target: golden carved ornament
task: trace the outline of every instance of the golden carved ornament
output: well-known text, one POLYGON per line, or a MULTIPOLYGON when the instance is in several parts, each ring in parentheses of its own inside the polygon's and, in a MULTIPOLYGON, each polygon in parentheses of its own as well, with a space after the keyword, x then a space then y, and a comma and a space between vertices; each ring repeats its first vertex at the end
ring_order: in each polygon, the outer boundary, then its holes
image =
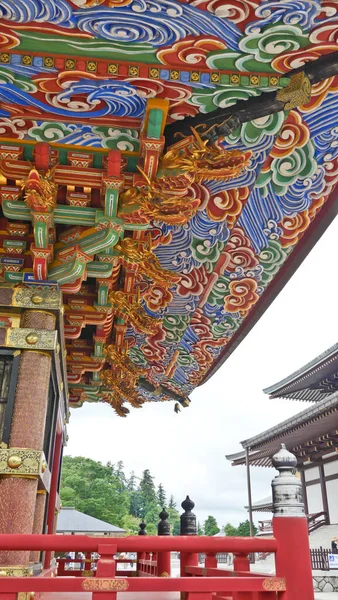
POLYGON ((202 140, 196 130, 192 129, 192 136, 184 139, 170 147, 169 151, 161 158, 158 177, 152 182, 139 167, 146 183, 140 187, 133 187, 120 194, 119 205, 122 210, 130 209, 151 220, 158 220, 170 224, 186 224, 197 211, 201 200, 196 197, 190 187, 193 183, 199 183, 204 180, 228 181, 237 177, 248 167, 251 156, 251 151, 242 152, 238 150, 226 150, 222 147, 202 140))
POLYGON ((156 256, 152 251, 151 246, 151 239, 149 235, 148 244, 148 249, 143 243, 143 247, 139 241, 128 238, 121 240, 115 245, 115 249, 121 253, 124 261, 138 265, 138 267, 144 274, 155 282, 165 287, 170 287, 180 279, 176 274, 169 270, 162 268, 160 262, 156 256))
POLYGON ((16 328, 8 328, 6 332, 6 347, 13 347, 21 349, 29 349, 51 351, 55 351, 57 343, 57 331, 53 330, 39 330, 15 327, 16 328))
POLYGON ((304 72, 302 72, 291 75, 289 84, 286 87, 279 89, 276 95, 276 99, 284 104, 284 110, 288 111, 308 103, 311 98, 311 84, 309 78, 304 72))
POLYGON ((0 477, 8 476, 12 476, 26 478, 39 478, 46 469, 47 465, 43 451, 40 451, 31 449, 13 448, 0 448, 0 477))
MULTIPOLYGON (((226 150, 222 147, 216 144, 209 144, 209 140, 203 141, 195 129, 191 128, 193 134, 190 138, 186 138, 182 141, 174 144, 162 158, 160 164, 163 171, 179 170, 187 174, 196 183, 206 180, 228 181, 239 176, 241 172, 248 167, 251 155, 251 151, 242 152, 238 150, 226 150)), ((175 176, 170 179, 171 184, 173 185, 175 176)))
POLYGON ((171 225, 182 225, 188 222, 197 211, 200 202, 190 198, 187 194, 187 188, 193 181, 186 183, 184 188, 178 192, 172 191, 169 189, 161 189, 161 187, 156 185, 158 180, 154 183, 150 182, 146 175, 142 172, 148 184, 139 188, 134 187, 121 194, 119 198, 119 206, 123 209, 131 207, 133 212, 136 211, 142 216, 147 219, 154 220, 158 220, 171 225))
POLYGON ((115 374, 110 370, 107 369, 101 372, 101 379, 105 387, 108 388, 108 392, 103 392, 103 399, 112 406, 119 416, 124 417, 129 413, 129 410, 122 405, 126 402, 130 403, 135 408, 139 408, 144 404, 145 400, 139 395, 135 389, 137 382, 128 377, 124 377, 120 374, 115 374))
POLYGON ((32 332, 28 334, 25 339, 26 339, 26 342, 31 345, 35 345, 38 342, 39 338, 38 334, 34 332, 32 332))
POLYGON ((82 572, 82 576, 85 577, 93 577, 94 573, 93 570, 83 570, 82 572))
POLYGON ((32 577, 33 575, 33 568, 31 567, 26 566, 22 565, 7 565, 5 566, 0 566, 0 577, 32 577))
POLYGON ((17 600, 34 600, 35 596, 35 592, 19 592, 17 595, 17 600))
POLYGON ((285 581, 283 578, 279 578, 271 577, 272 578, 268 578, 263 581, 263 589, 267 591, 286 591, 286 586, 285 581))
POLYGON ((127 348, 119 349, 114 345, 110 344, 104 348, 104 352, 108 360, 113 367, 118 366, 125 375, 134 380, 143 375, 144 375, 145 370, 137 365, 129 358, 127 348))
POLYGON ((19 468, 22 463, 22 458, 19 456, 15 455, 11 455, 8 459, 7 464, 10 469, 15 469, 19 468))
POLYGON ((41 308, 51 310, 61 310, 63 308, 62 299, 62 292, 55 286, 37 287, 39 286, 19 286, 13 288, 13 294, 12 305, 24 308, 36 308, 37 304, 41 308))
POLYGON ((120 592, 128 590, 129 584, 126 579, 116 579, 94 578, 90 578, 82 581, 82 588, 86 591, 120 591, 120 592))
POLYGON ((150 335, 154 334, 158 329, 160 321, 147 315, 140 303, 140 299, 139 294, 134 300, 130 301, 130 295, 122 291, 114 291, 109 294, 108 299, 112 306, 112 312, 116 314, 130 323, 131 323, 134 328, 139 331, 150 335))
POLYGON ((21 181, 21 187, 24 191, 24 200, 28 207, 35 212, 41 213, 53 210, 56 205, 57 195, 57 186, 53 181, 54 172, 56 167, 47 171, 45 175, 41 175, 35 168, 31 169, 27 177, 21 181))

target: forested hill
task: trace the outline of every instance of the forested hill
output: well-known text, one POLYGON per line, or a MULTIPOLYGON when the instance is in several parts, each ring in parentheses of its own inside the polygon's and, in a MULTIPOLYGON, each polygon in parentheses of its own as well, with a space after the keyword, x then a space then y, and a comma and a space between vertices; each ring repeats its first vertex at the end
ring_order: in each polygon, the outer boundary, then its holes
POLYGON ((129 534, 138 534, 140 520, 144 519, 147 524, 147 533, 155 535, 157 531, 157 524, 159 520, 159 513, 165 505, 169 514, 169 519, 174 535, 179 533, 179 514, 173 496, 168 497, 162 484, 155 486, 154 479, 148 469, 144 470, 140 478, 133 472, 126 475, 122 461, 113 464, 109 462, 105 465, 87 458, 65 456, 63 463, 61 486, 61 500, 63 506, 71 506, 84 513, 126 529, 129 534))
MULTIPOLYGON (((161 483, 156 486, 153 477, 148 469, 144 470, 140 478, 133 472, 126 475, 122 460, 114 464, 109 462, 105 465, 88 458, 65 456, 63 462, 61 489, 61 500, 63 506, 71 506, 82 512, 125 529, 131 536, 138 533, 140 520, 144 520, 147 525, 147 534, 152 535, 157 535, 157 525, 159 521, 159 513, 164 506, 167 510, 173 535, 179 535, 180 527, 180 514, 173 496, 168 494, 161 483)), ((214 535, 220 531, 215 518, 210 515, 202 527, 198 527, 199 534, 214 535)), ((228 535, 248 535, 248 521, 235 528, 228 523, 224 529, 228 535)))

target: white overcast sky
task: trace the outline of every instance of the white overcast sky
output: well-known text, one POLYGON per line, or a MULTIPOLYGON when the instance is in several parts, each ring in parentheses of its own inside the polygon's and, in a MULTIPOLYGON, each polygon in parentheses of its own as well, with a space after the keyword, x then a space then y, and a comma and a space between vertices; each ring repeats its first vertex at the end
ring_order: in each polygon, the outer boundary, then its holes
MULTIPOLYGON (((244 507, 247 502, 245 467, 232 467, 224 455, 241 450, 240 441, 259 433, 307 407, 303 403, 283 400, 270 400, 263 394, 262 389, 282 379, 337 342, 337 302, 338 298, 337 259, 338 219, 336 219, 267 311, 233 354, 210 380, 191 395, 191 405, 178 414, 174 413, 174 403, 150 403, 138 410, 132 409, 127 419, 119 418, 107 404, 85 404, 82 408, 73 410, 69 426, 69 441, 65 453, 75 456, 82 455, 102 462, 123 460, 127 471, 133 470, 139 475, 148 467, 158 483, 162 482, 165 488, 180 503, 188 493, 195 503, 195 513, 202 523, 210 513, 216 517, 219 525, 229 522, 236 524, 248 517, 244 507)), ((252 471, 253 502, 270 494, 270 482, 274 474, 274 470, 254 467, 252 471)))

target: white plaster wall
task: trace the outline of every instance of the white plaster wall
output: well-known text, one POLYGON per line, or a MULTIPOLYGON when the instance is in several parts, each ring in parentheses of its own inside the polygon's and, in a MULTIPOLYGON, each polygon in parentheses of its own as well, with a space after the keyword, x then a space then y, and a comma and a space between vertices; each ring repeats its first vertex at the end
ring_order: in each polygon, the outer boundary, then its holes
POLYGON ((323 505, 322 500, 321 489, 320 484, 316 484, 311 486, 307 486, 306 491, 307 492, 308 508, 309 514, 311 514, 323 511, 323 505))
POLYGON ((338 473, 338 460, 336 461, 330 462, 327 464, 325 465, 324 463, 324 470, 325 476, 333 475, 338 473))
POLYGON ((304 471, 305 476, 305 480, 306 482, 314 480, 319 478, 319 468, 317 467, 312 467, 314 468, 310 468, 304 471))
POLYGON ((338 480, 334 480, 326 482, 326 485, 328 500, 330 519, 331 524, 338 524, 338 480))

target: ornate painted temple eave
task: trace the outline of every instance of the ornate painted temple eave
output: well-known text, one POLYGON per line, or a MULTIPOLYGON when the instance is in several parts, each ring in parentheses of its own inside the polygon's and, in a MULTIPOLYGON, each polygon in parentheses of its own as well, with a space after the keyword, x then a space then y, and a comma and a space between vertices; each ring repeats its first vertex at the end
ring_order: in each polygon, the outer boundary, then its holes
POLYGON ((338 190, 336 187, 331 193, 321 211, 321 218, 317 221, 313 221, 298 243, 295 249, 281 268, 268 287, 258 303, 253 307, 244 323, 239 330, 235 333, 218 358, 217 362, 213 366, 207 373, 201 381, 201 385, 207 382, 229 357, 235 350, 250 331, 263 315, 303 262, 338 214, 338 190))

